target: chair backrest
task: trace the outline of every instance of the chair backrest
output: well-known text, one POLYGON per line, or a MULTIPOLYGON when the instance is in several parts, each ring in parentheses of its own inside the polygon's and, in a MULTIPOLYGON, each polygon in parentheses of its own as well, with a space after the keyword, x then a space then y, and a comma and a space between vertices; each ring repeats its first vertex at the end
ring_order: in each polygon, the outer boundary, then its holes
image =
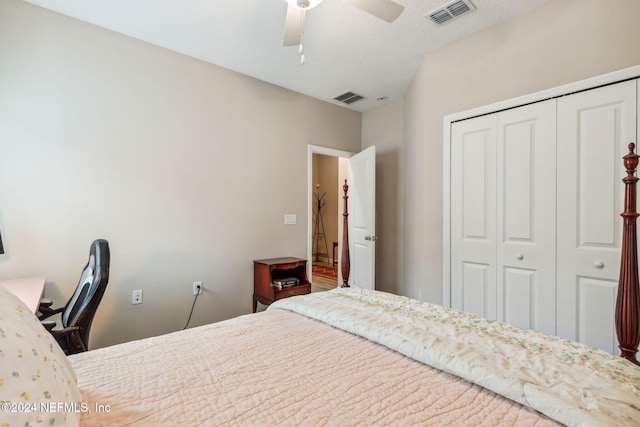
POLYGON ((88 349, 89 330, 98 306, 102 298, 108 282, 109 276, 110 252, 109 246, 107 241, 103 239, 98 239, 91 243, 89 260, 83 270, 77 287, 73 295, 65 307, 61 315, 62 327, 79 326, 79 334, 86 348, 88 349))

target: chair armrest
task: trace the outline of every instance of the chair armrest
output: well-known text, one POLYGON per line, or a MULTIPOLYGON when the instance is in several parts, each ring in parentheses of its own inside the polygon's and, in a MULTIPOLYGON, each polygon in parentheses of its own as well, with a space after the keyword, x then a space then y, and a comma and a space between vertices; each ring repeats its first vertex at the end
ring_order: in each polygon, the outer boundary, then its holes
POLYGON ((43 320, 45 321, 41 321, 41 323, 45 328, 47 331, 52 332, 52 329, 56 326, 56 322, 52 320, 43 320))
POLYGON ((57 330, 53 330, 51 331, 54 336, 59 337, 65 336, 70 334, 79 330, 79 326, 69 326, 69 327, 62 329, 57 330))
POLYGON ((47 307, 39 306, 38 309, 38 314, 39 312, 38 319, 43 320, 54 315, 54 314, 61 313, 64 309, 64 307, 60 307, 55 309, 52 309, 47 307))
POLYGON ((72 326, 59 330, 51 330, 50 332, 59 343, 60 338, 68 337, 69 347, 68 351, 65 351, 66 354, 72 354, 87 351, 87 349, 80 338, 78 326, 72 326))
POLYGON ((39 306, 42 307, 52 307, 50 306, 54 303, 53 302, 51 299, 45 298, 41 298, 39 301, 39 306))

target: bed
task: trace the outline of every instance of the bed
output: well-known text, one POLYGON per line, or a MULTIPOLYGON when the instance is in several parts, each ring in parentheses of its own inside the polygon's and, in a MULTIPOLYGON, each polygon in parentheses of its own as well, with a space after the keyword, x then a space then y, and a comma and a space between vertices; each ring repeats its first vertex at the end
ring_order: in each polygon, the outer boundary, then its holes
MULTIPOLYGON (((626 162, 623 252, 616 317, 622 357, 570 341, 396 295, 346 287, 276 301, 266 311, 186 330, 65 357, 50 336, 17 298, 0 287, 0 425, 156 426, 161 425, 344 425, 595 426, 640 425, 640 370, 635 359, 639 337, 635 190, 638 159, 631 146, 626 162)), ((343 252, 343 277, 347 286, 349 274, 349 251, 343 252)), ((346 183, 344 221, 348 220, 346 183)))

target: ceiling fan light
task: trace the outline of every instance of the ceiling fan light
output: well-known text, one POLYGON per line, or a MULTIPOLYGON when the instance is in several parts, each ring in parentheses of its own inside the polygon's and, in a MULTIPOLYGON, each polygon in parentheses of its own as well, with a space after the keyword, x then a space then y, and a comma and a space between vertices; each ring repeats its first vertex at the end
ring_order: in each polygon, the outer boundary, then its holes
POLYGON ((316 6, 324 0, 284 0, 290 5, 299 9, 309 10, 316 6))

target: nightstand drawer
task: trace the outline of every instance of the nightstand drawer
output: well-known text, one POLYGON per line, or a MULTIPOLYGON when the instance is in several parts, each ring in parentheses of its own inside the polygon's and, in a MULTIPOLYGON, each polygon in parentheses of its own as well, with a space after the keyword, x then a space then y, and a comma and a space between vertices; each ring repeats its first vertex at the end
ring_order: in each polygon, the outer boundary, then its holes
POLYGON ((301 284, 303 285, 292 286, 292 287, 280 290, 275 290, 275 298, 276 300, 288 297, 300 295, 304 295, 310 293, 311 289, 311 284, 301 284))

